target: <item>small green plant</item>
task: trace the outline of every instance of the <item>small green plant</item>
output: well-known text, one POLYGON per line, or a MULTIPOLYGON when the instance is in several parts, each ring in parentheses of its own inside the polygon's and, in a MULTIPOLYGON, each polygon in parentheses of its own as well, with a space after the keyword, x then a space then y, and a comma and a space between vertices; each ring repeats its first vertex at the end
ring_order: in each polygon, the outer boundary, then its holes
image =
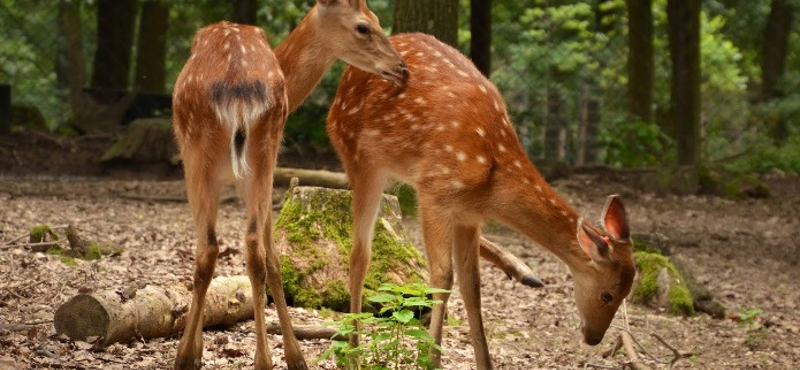
POLYGON ((379 293, 367 299, 371 303, 381 307, 377 316, 370 313, 345 314, 342 319, 334 322, 338 329, 336 336, 346 338, 354 336, 360 337, 359 345, 355 345, 350 340, 333 340, 330 347, 317 359, 317 363, 333 356, 338 367, 343 369, 374 370, 418 369, 434 369, 430 353, 431 349, 442 350, 426 330, 418 318, 422 312, 442 302, 428 298, 429 294, 449 292, 446 290, 430 288, 422 284, 417 283, 404 286, 399 286, 392 284, 384 284, 378 289, 379 293))
POLYGON ((746 309, 742 307, 739 307, 739 314, 738 312, 739 324, 741 326, 747 326, 751 324, 755 323, 755 319, 763 313, 763 311, 757 308, 746 309))

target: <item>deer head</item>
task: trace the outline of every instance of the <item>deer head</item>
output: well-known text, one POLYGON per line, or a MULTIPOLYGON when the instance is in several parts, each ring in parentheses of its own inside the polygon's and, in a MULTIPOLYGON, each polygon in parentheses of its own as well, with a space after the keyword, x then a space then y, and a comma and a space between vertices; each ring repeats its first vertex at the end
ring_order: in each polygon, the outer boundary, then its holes
POLYGON ((626 214, 622 203, 617 196, 610 196, 607 202, 602 217, 605 233, 583 222, 578 222, 577 239, 580 247, 585 253, 584 261, 570 266, 575 279, 575 299, 582 322, 582 331, 586 344, 593 345, 600 343, 620 304, 630 291, 635 274, 634 264, 631 258, 632 241, 630 235, 626 214))

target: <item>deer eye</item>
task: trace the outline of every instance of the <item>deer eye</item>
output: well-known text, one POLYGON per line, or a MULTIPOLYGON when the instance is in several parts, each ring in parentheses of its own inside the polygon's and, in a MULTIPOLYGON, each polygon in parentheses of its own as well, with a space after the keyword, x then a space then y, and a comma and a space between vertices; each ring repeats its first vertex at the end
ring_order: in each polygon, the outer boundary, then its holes
POLYGON ((609 293, 603 293, 601 296, 601 298, 604 303, 608 303, 612 301, 613 300, 613 296, 609 293))
POLYGON ((368 25, 363 23, 361 23, 356 26, 356 28, 357 32, 363 35, 365 35, 369 34, 370 30, 368 25))

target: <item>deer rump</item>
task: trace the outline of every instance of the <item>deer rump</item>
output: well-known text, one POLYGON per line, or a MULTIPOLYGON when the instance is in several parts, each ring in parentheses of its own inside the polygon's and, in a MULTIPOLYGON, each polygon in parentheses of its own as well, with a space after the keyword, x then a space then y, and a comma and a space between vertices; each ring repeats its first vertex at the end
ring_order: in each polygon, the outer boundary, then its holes
POLYGON ((231 164, 234 175, 237 179, 246 178, 251 173, 247 158, 244 154, 248 134, 254 122, 271 108, 271 102, 268 100, 265 83, 260 80, 238 83, 216 82, 211 87, 213 108, 219 121, 228 128, 230 135, 231 164))

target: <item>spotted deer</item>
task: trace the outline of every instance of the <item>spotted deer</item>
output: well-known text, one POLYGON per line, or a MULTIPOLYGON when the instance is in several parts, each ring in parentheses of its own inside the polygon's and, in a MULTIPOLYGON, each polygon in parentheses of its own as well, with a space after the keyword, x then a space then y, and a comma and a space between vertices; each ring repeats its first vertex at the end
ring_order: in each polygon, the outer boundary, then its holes
POLYGON ((287 115, 305 99, 337 58, 398 85, 403 82, 406 71, 402 59, 384 34, 375 15, 368 9, 364 0, 317 0, 316 4, 288 37, 273 53, 261 28, 222 22, 199 29, 194 39, 191 55, 178 78, 174 92, 173 122, 184 165, 188 197, 197 232, 193 297, 175 361, 174 369, 196 369, 201 367, 203 306, 206 292, 213 274, 219 250, 215 229, 220 188, 223 181, 232 177, 242 185, 246 201, 246 267, 252 286, 255 313, 256 350, 254 363, 256 370, 272 369, 272 356, 267 341, 264 315, 259 310, 265 306, 265 283, 273 296, 283 335, 283 346, 288 369, 307 369, 306 364, 295 336, 285 301, 277 255, 273 243, 271 221, 273 173, 287 115))
MULTIPOLYGON (((601 341, 621 302, 629 293, 635 272, 631 254, 631 239, 625 211, 618 196, 609 197, 602 216, 604 231, 588 223, 550 187, 527 157, 509 119, 504 101, 496 88, 459 52, 430 36, 419 34, 401 34, 389 38, 408 65, 409 74, 405 85, 398 87, 350 67, 345 71, 327 120, 328 134, 345 168, 353 189, 354 236, 350 262, 351 311, 360 312, 362 287, 370 256, 371 241, 381 192, 389 176, 409 184, 417 191, 421 224, 430 272, 430 283, 433 287, 451 289, 453 282, 453 263, 467 311, 475 357, 479 369, 491 369, 491 363, 481 315, 480 280, 478 265, 481 224, 488 219, 494 219, 518 231, 554 254, 568 266, 574 279, 574 294, 581 319, 583 339, 587 344, 596 345, 601 341)), ((441 341, 448 294, 438 294, 433 297, 444 302, 434 307, 429 331, 438 345, 441 341)), ((433 352, 435 366, 440 366, 441 353, 433 352)))

